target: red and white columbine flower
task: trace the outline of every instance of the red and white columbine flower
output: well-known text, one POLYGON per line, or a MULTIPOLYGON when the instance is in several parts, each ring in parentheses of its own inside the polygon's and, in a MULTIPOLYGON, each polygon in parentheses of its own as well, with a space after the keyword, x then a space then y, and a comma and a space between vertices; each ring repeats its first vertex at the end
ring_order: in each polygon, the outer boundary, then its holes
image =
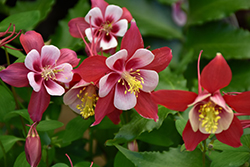
POLYGON ((167 67, 172 57, 171 50, 167 47, 165 47, 153 50, 152 52, 144 48, 143 41, 139 30, 134 21, 132 21, 131 26, 123 38, 121 44, 121 50, 107 58, 103 56, 92 56, 84 60, 83 62, 74 72, 79 74, 86 82, 99 83, 99 98, 96 105, 95 112, 95 121, 93 125, 99 124, 105 115, 116 117, 114 119, 119 121, 119 116, 122 110, 127 110, 135 108, 138 113, 144 117, 153 119, 156 121, 158 118, 158 108, 156 104, 152 102, 151 96, 150 94, 158 84, 158 73, 167 67))
MULTIPOLYGON (((183 139, 185 143, 186 149, 191 151, 195 149, 196 147, 201 141, 206 139, 211 134, 215 134, 218 140, 224 143, 233 147, 237 147, 241 146, 240 138, 243 134, 243 130, 241 124, 239 120, 234 114, 231 108, 227 104, 231 105, 232 100, 226 98, 220 94, 220 89, 226 87, 230 83, 232 76, 231 70, 227 63, 223 57, 220 53, 205 67, 200 75, 199 69, 199 65, 201 53, 200 54, 198 64, 198 95, 193 92, 178 90, 160 90, 152 93, 152 97, 155 102, 164 106, 170 109, 180 111, 185 111, 187 107, 192 106, 192 107, 189 113, 189 119, 185 128, 183 132, 183 139)), ((237 111, 237 107, 233 108, 237 111)))
MULTIPOLYGON (((129 11, 125 8, 121 8, 115 5, 110 5, 106 2, 102 0, 92 1, 92 8, 87 14, 84 18, 77 18, 73 19, 68 23, 69 27, 70 34, 74 37, 79 38, 86 35, 88 39, 92 43, 98 43, 103 50, 107 50, 116 47, 118 43, 116 37, 122 37, 126 33, 128 26, 128 22, 131 22, 132 17, 129 11)), ((97 48, 99 47, 94 47, 97 48)))
POLYGON ((52 45, 44 45, 44 42, 42 36, 34 31, 29 31, 20 36, 20 40, 23 47, 27 54, 26 58, 24 63, 16 63, 12 64, 5 69, 0 72, 0 76, 2 80, 11 85, 17 87, 24 87, 30 85, 33 89, 28 109, 31 118, 34 122, 38 122, 41 120, 43 112, 45 111, 49 104, 50 100, 50 95, 61 96, 65 92, 64 88, 59 83, 68 83, 72 80, 73 74, 71 70, 78 65, 79 61, 75 52, 69 49, 62 49, 60 50, 56 47, 52 45))

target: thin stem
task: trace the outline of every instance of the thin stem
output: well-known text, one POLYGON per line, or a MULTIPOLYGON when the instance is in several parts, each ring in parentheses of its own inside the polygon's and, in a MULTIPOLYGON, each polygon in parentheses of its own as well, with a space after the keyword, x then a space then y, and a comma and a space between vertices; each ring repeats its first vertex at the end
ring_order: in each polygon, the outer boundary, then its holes
POLYGON ((3 154, 4 162, 4 167, 7 167, 7 159, 5 150, 1 140, 0 141, 0 146, 2 150, 3 154))
POLYGON ((203 167, 207 166, 205 165, 206 153, 207 150, 206 145, 206 140, 203 140, 203 148, 204 146, 203 151, 203 167))
POLYGON ((89 143, 89 153, 92 161, 93 157, 92 159, 93 155, 93 133, 92 128, 90 128, 89 135, 90 136, 89 143))
POLYGON ((71 165, 71 167, 73 167, 73 164, 69 156, 67 155, 69 154, 65 154, 67 157, 71 165))

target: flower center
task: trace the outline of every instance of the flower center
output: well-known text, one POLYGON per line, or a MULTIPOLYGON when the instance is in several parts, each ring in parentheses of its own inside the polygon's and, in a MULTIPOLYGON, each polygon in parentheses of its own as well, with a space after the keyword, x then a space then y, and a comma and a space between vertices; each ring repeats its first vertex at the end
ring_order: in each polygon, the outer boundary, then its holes
POLYGON ((96 102, 98 99, 96 92, 95 87, 91 85, 90 85, 86 87, 85 87, 81 90, 80 91, 78 95, 77 93, 77 97, 81 100, 81 104, 78 104, 76 107, 77 109, 81 111, 80 114, 84 119, 88 119, 87 118, 94 115, 95 114, 94 109, 95 105, 96 107, 96 102))
POLYGON ((64 71, 64 68, 60 69, 51 68, 51 66, 47 65, 49 66, 44 67, 42 72, 41 75, 43 79, 44 77, 44 80, 48 81, 48 79, 56 80, 56 74, 60 72, 64 71))
POLYGON ((105 33, 106 31, 106 35, 109 35, 110 31, 111 33, 112 28, 112 24, 108 22, 105 22, 102 27, 104 27, 102 29, 105 33))
POLYGON ((136 96, 137 97, 139 92, 140 91, 138 90, 143 88, 142 84, 144 83, 144 79, 140 76, 140 71, 139 69, 135 71, 134 72, 132 68, 130 71, 131 72, 126 72, 128 71, 122 73, 122 77, 123 78, 117 81, 120 82, 121 82, 122 79, 122 84, 123 85, 124 85, 126 89, 124 93, 127 94, 127 92, 134 93, 136 96), (123 81, 125 80, 127 83, 127 84, 123 81))
POLYGON ((202 123, 202 127, 205 127, 205 130, 209 133, 215 133, 218 128, 218 121, 221 117, 218 115, 221 113, 222 109, 221 107, 216 107, 216 104, 212 103, 214 102, 209 101, 208 103, 201 105, 200 106, 199 113, 200 113, 199 117, 199 121, 203 122, 202 123))

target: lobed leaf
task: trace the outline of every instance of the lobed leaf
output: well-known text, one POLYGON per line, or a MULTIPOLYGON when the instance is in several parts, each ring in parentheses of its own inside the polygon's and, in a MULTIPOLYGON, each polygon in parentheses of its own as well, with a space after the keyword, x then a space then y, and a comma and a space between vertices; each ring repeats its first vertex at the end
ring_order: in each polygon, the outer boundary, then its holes
POLYGON ((4 118, 7 113, 14 110, 15 108, 15 103, 14 99, 12 95, 7 89, 7 88, 1 85, 0 86, 0 93, 1 91, 0 96, 0 122, 4 122, 4 118))

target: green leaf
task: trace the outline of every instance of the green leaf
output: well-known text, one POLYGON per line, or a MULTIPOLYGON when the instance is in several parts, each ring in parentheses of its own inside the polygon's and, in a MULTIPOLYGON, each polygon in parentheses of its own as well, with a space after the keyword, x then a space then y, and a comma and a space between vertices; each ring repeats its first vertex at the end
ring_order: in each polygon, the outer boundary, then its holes
POLYGON ((115 138, 106 142, 106 145, 111 145, 118 144, 134 140, 137 137, 142 133, 146 131, 150 132, 151 131, 156 128, 157 129, 159 129, 167 115, 171 113, 171 114, 175 114, 176 112, 169 110, 164 107, 160 106, 158 110, 158 113, 159 119, 156 123, 154 120, 144 118, 141 116, 136 112, 133 114, 132 115, 132 120, 127 124, 121 127, 119 131, 115 136, 115 138))
POLYGON ((40 121, 36 128, 37 128, 38 131, 47 131, 56 129, 63 126, 64 124, 62 122, 54 120, 42 120, 44 121, 40 121))
POLYGON ((225 151, 221 153, 214 159, 213 160, 211 164, 211 167, 222 167, 227 166, 234 167, 238 167, 242 165, 249 160, 250 156, 250 153, 248 152, 241 152, 229 151, 225 151))
POLYGON ((183 119, 177 119, 175 123, 176 128, 180 135, 182 136, 182 134, 187 122, 187 120, 183 119))
POLYGON ((158 3, 153 1, 137 0, 129 0, 123 1, 111 0, 107 0, 108 3, 112 4, 116 4, 122 7, 125 7, 131 12, 132 16, 136 21, 137 25, 139 28, 142 35, 156 36, 162 38, 170 39, 175 38, 180 38, 182 37, 181 28, 179 27, 173 22, 171 14, 171 7, 161 5, 158 3))
POLYGON ((242 29, 237 29, 233 27, 226 24, 214 22, 212 23, 206 24, 202 26, 199 26, 191 27, 187 36, 187 47, 191 49, 194 49, 194 53, 195 57, 198 57, 200 50, 204 51, 201 57, 205 57, 211 59, 215 57, 216 53, 220 52, 226 59, 243 59, 250 58, 250 49, 249 45, 250 41, 250 32, 242 29))
MULTIPOLYGON (((130 160, 138 167, 164 167, 168 166, 175 167, 201 167, 202 165, 202 153, 197 149, 191 152, 180 152, 179 148, 170 148, 167 152, 165 151, 161 153, 159 152, 133 152, 121 146, 117 145, 115 145, 118 149, 120 151, 130 160)), ((210 162, 207 158, 206 161, 206 166, 209 166, 210 162)))
POLYGON ((188 23, 191 24, 199 24, 203 23, 207 21, 215 20, 224 18, 228 16, 229 16, 236 11, 242 9, 249 9, 250 7, 250 1, 248 0, 237 0, 237 3, 235 3, 235 0, 211 0, 205 1, 189 0, 189 8, 188 23))
POLYGON ((159 73, 159 77, 160 79, 157 87, 156 90, 165 89, 178 89, 185 90, 187 89, 186 86, 187 81, 186 80, 183 76, 183 75, 180 74, 178 75, 172 72, 171 72, 169 68, 167 68, 159 73))
POLYGON ((79 0, 77 4, 74 7, 74 8, 69 9, 69 13, 67 14, 66 18, 60 21, 59 20, 59 25, 56 30, 54 35, 53 35, 49 38, 51 38, 52 45, 53 44, 59 47, 59 48, 63 48, 64 47, 73 49, 77 47, 77 46, 81 40, 82 39, 75 38, 70 35, 69 31, 68 22, 72 19, 78 17, 84 17, 87 13, 90 8, 89 4, 87 0, 79 0))
POLYGON ((30 164, 27 162, 25 152, 24 150, 22 153, 21 152, 15 161, 14 166, 15 167, 30 167, 30 164))
MULTIPOLYGON (((17 141, 21 141, 19 140, 25 141, 25 139, 16 137, 15 136, 7 135, 1 135, 0 138, 0 140, 4 148, 5 153, 7 153, 12 147, 15 143, 17 141)), ((3 156, 3 151, 1 146, 0 149, 0 160, 3 156)))
POLYGON ((10 13, 12 14, 16 14, 22 12, 28 11, 37 10, 40 12, 40 17, 37 21, 45 19, 48 14, 52 9, 53 6, 55 2, 55 0, 37 0, 35 1, 17 1, 15 7, 11 8, 10 13))
POLYGON ((13 97, 10 93, 4 86, 0 85, 0 93, 1 91, 0 96, 0 122, 4 122, 4 118, 7 113, 14 110, 15 108, 15 102, 13 97))
POLYGON ((52 166, 53 167, 69 167, 67 164, 63 163, 58 163, 52 166))
POLYGON ((114 167, 135 167, 135 165, 127 158, 119 151, 118 152, 115 157, 114 162, 114 167))
POLYGON ((78 139, 82 137, 84 132, 88 129, 91 123, 92 123, 90 119, 86 120, 83 119, 79 116, 73 119, 67 124, 63 138, 63 141, 64 143, 71 142, 78 139))
POLYGON ((149 133, 147 132, 142 133, 137 139, 151 144, 168 147, 175 144, 176 145, 178 145, 182 140, 175 127, 175 121, 172 119, 174 118, 167 117, 164 121, 162 125, 159 129, 155 129, 149 133))
MULTIPOLYGON (((23 29, 27 29, 26 30, 33 28, 32 27, 38 23, 40 16, 40 12, 36 10, 26 12, 18 13, 11 15, 3 20, 0 24, 0 31, 7 31, 5 30, 9 27, 10 23, 15 24, 16 31, 23 29)), ((10 31, 12 30, 11 28, 10 31)))
POLYGON ((6 114, 4 118, 6 122, 7 121, 11 119, 11 118, 19 115, 21 116, 31 123, 33 122, 30 117, 27 109, 20 109, 22 110, 18 110, 12 111, 6 114))

